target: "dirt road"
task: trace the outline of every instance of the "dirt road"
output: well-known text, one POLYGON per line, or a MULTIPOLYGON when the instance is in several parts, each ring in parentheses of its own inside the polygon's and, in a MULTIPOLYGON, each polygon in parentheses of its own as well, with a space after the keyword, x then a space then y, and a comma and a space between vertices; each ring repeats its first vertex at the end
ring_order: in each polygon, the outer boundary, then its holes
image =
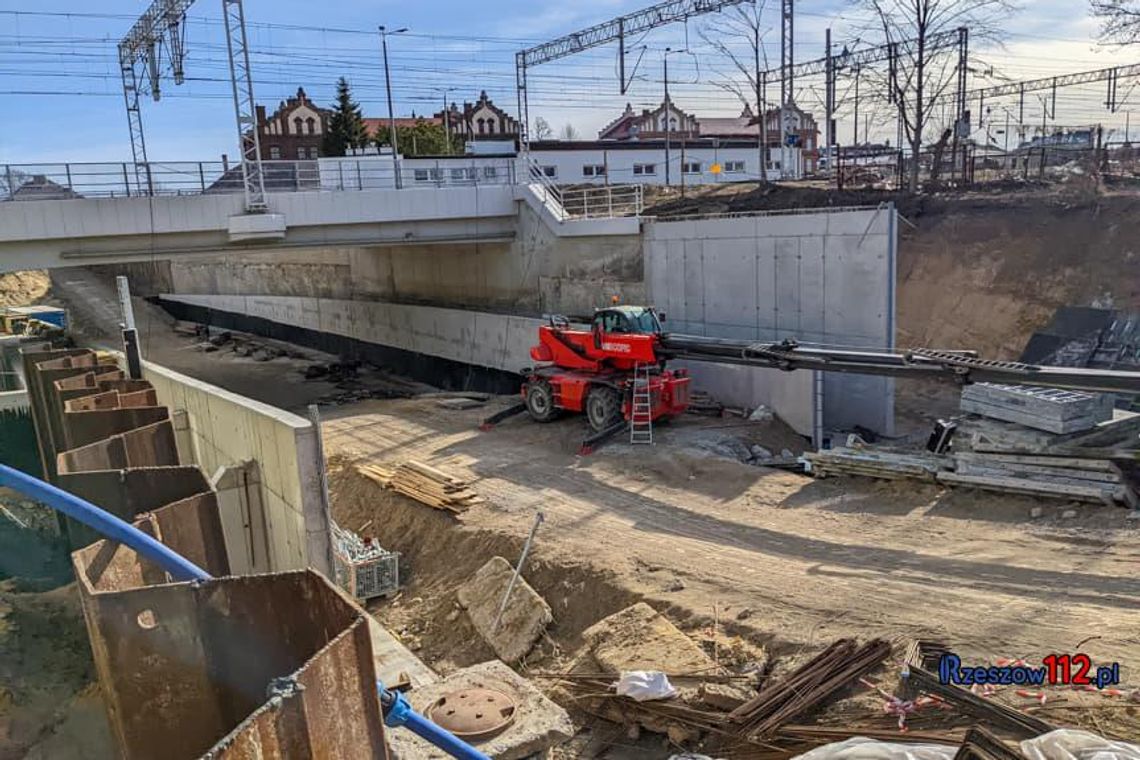
POLYGON ((486 434, 476 431, 476 421, 497 407, 459 412, 441 409, 431 400, 372 401, 331 413, 324 426, 328 450, 371 461, 428 460, 474 477, 489 502, 464 514, 455 530, 489 531, 520 537, 527 532, 536 509, 547 517, 538 542, 538 554, 592 566, 628 589, 670 607, 679 617, 711 618, 714 601, 727 620, 748 607, 746 625, 776 649, 820 642, 840 635, 943 638, 966 656, 991 660, 1002 657, 1038 658, 1051 651, 1068 651, 1090 636, 1100 637, 1084 647, 1095 659, 1120 661, 1127 676, 1140 660, 1140 597, 1135 574, 1140 563, 1140 532, 1121 510, 1077 507, 1078 517, 1061 520, 1062 502, 1042 502, 1046 515, 1035 521, 1028 516, 1034 501, 938 490, 909 484, 889 486, 859 479, 820 481, 702 455, 682 444, 713 421, 690 418, 657 430, 659 443, 652 448, 614 444, 584 459, 573 454, 584 431, 578 419, 542 426, 520 417, 486 434))

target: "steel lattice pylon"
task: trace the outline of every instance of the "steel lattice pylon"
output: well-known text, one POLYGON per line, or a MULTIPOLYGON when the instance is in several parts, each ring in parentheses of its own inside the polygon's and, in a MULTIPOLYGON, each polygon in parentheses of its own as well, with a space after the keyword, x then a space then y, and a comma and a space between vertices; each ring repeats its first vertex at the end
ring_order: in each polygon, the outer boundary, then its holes
POLYGON ((226 29, 234 103, 242 160, 242 171, 247 211, 263 211, 267 208, 261 160, 252 80, 243 9, 241 0, 222 0, 226 29))
POLYGON ((781 39, 781 107, 787 107, 794 98, 794 0, 782 0, 781 39))
MULTIPOLYGON (((148 90, 156 102, 161 96, 162 54, 165 49, 170 60, 171 75, 175 84, 182 84, 184 76, 185 42, 185 14, 195 0, 155 0, 118 45, 121 74, 135 171, 136 194, 153 194, 154 188, 148 159, 141 115, 141 95, 148 90)), ((236 118, 237 123, 247 211, 264 211, 266 206, 258 139, 250 62, 241 0, 222 0, 225 21, 236 118)))

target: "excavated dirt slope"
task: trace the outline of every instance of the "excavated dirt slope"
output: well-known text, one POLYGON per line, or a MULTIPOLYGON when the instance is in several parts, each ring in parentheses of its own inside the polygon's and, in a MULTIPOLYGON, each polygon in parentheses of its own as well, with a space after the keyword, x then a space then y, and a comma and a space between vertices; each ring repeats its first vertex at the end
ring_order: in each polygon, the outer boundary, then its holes
POLYGON ((898 273, 898 342, 900 346, 966 347, 1004 358, 1017 357, 1033 331, 1048 321, 1057 306, 1101 304, 1136 310, 1140 307, 1140 195, 1114 195, 1083 201, 1068 201, 1061 197, 1036 197, 1023 200, 982 198, 930 203, 910 220, 917 229, 902 224, 898 273))

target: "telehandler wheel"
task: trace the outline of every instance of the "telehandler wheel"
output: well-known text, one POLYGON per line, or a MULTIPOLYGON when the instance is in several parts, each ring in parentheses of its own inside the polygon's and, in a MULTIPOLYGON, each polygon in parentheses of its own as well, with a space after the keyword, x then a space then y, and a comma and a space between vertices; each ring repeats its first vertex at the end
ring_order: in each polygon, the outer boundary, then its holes
POLYGON ((537 380, 527 384, 525 402, 527 410, 532 419, 538 422, 549 422, 555 419, 558 413, 554 400, 553 388, 547 380, 537 380))
POLYGON ((594 385, 589 389, 584 407, 590 428, 596 432, 601 432, 610 428, 622 420, 620 393, 612 387, 600 385, 594 385))

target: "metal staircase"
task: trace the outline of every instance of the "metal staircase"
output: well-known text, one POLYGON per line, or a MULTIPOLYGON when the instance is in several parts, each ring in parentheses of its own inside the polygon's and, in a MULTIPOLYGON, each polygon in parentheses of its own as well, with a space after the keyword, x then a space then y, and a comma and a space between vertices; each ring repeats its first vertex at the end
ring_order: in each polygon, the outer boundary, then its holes
POLYGON ((650 384, 650 364, 637 364, 634 369, 632 401, 630 420, 630 445, 643 444, 653 445, 652 420, 652 402, 650 384))

